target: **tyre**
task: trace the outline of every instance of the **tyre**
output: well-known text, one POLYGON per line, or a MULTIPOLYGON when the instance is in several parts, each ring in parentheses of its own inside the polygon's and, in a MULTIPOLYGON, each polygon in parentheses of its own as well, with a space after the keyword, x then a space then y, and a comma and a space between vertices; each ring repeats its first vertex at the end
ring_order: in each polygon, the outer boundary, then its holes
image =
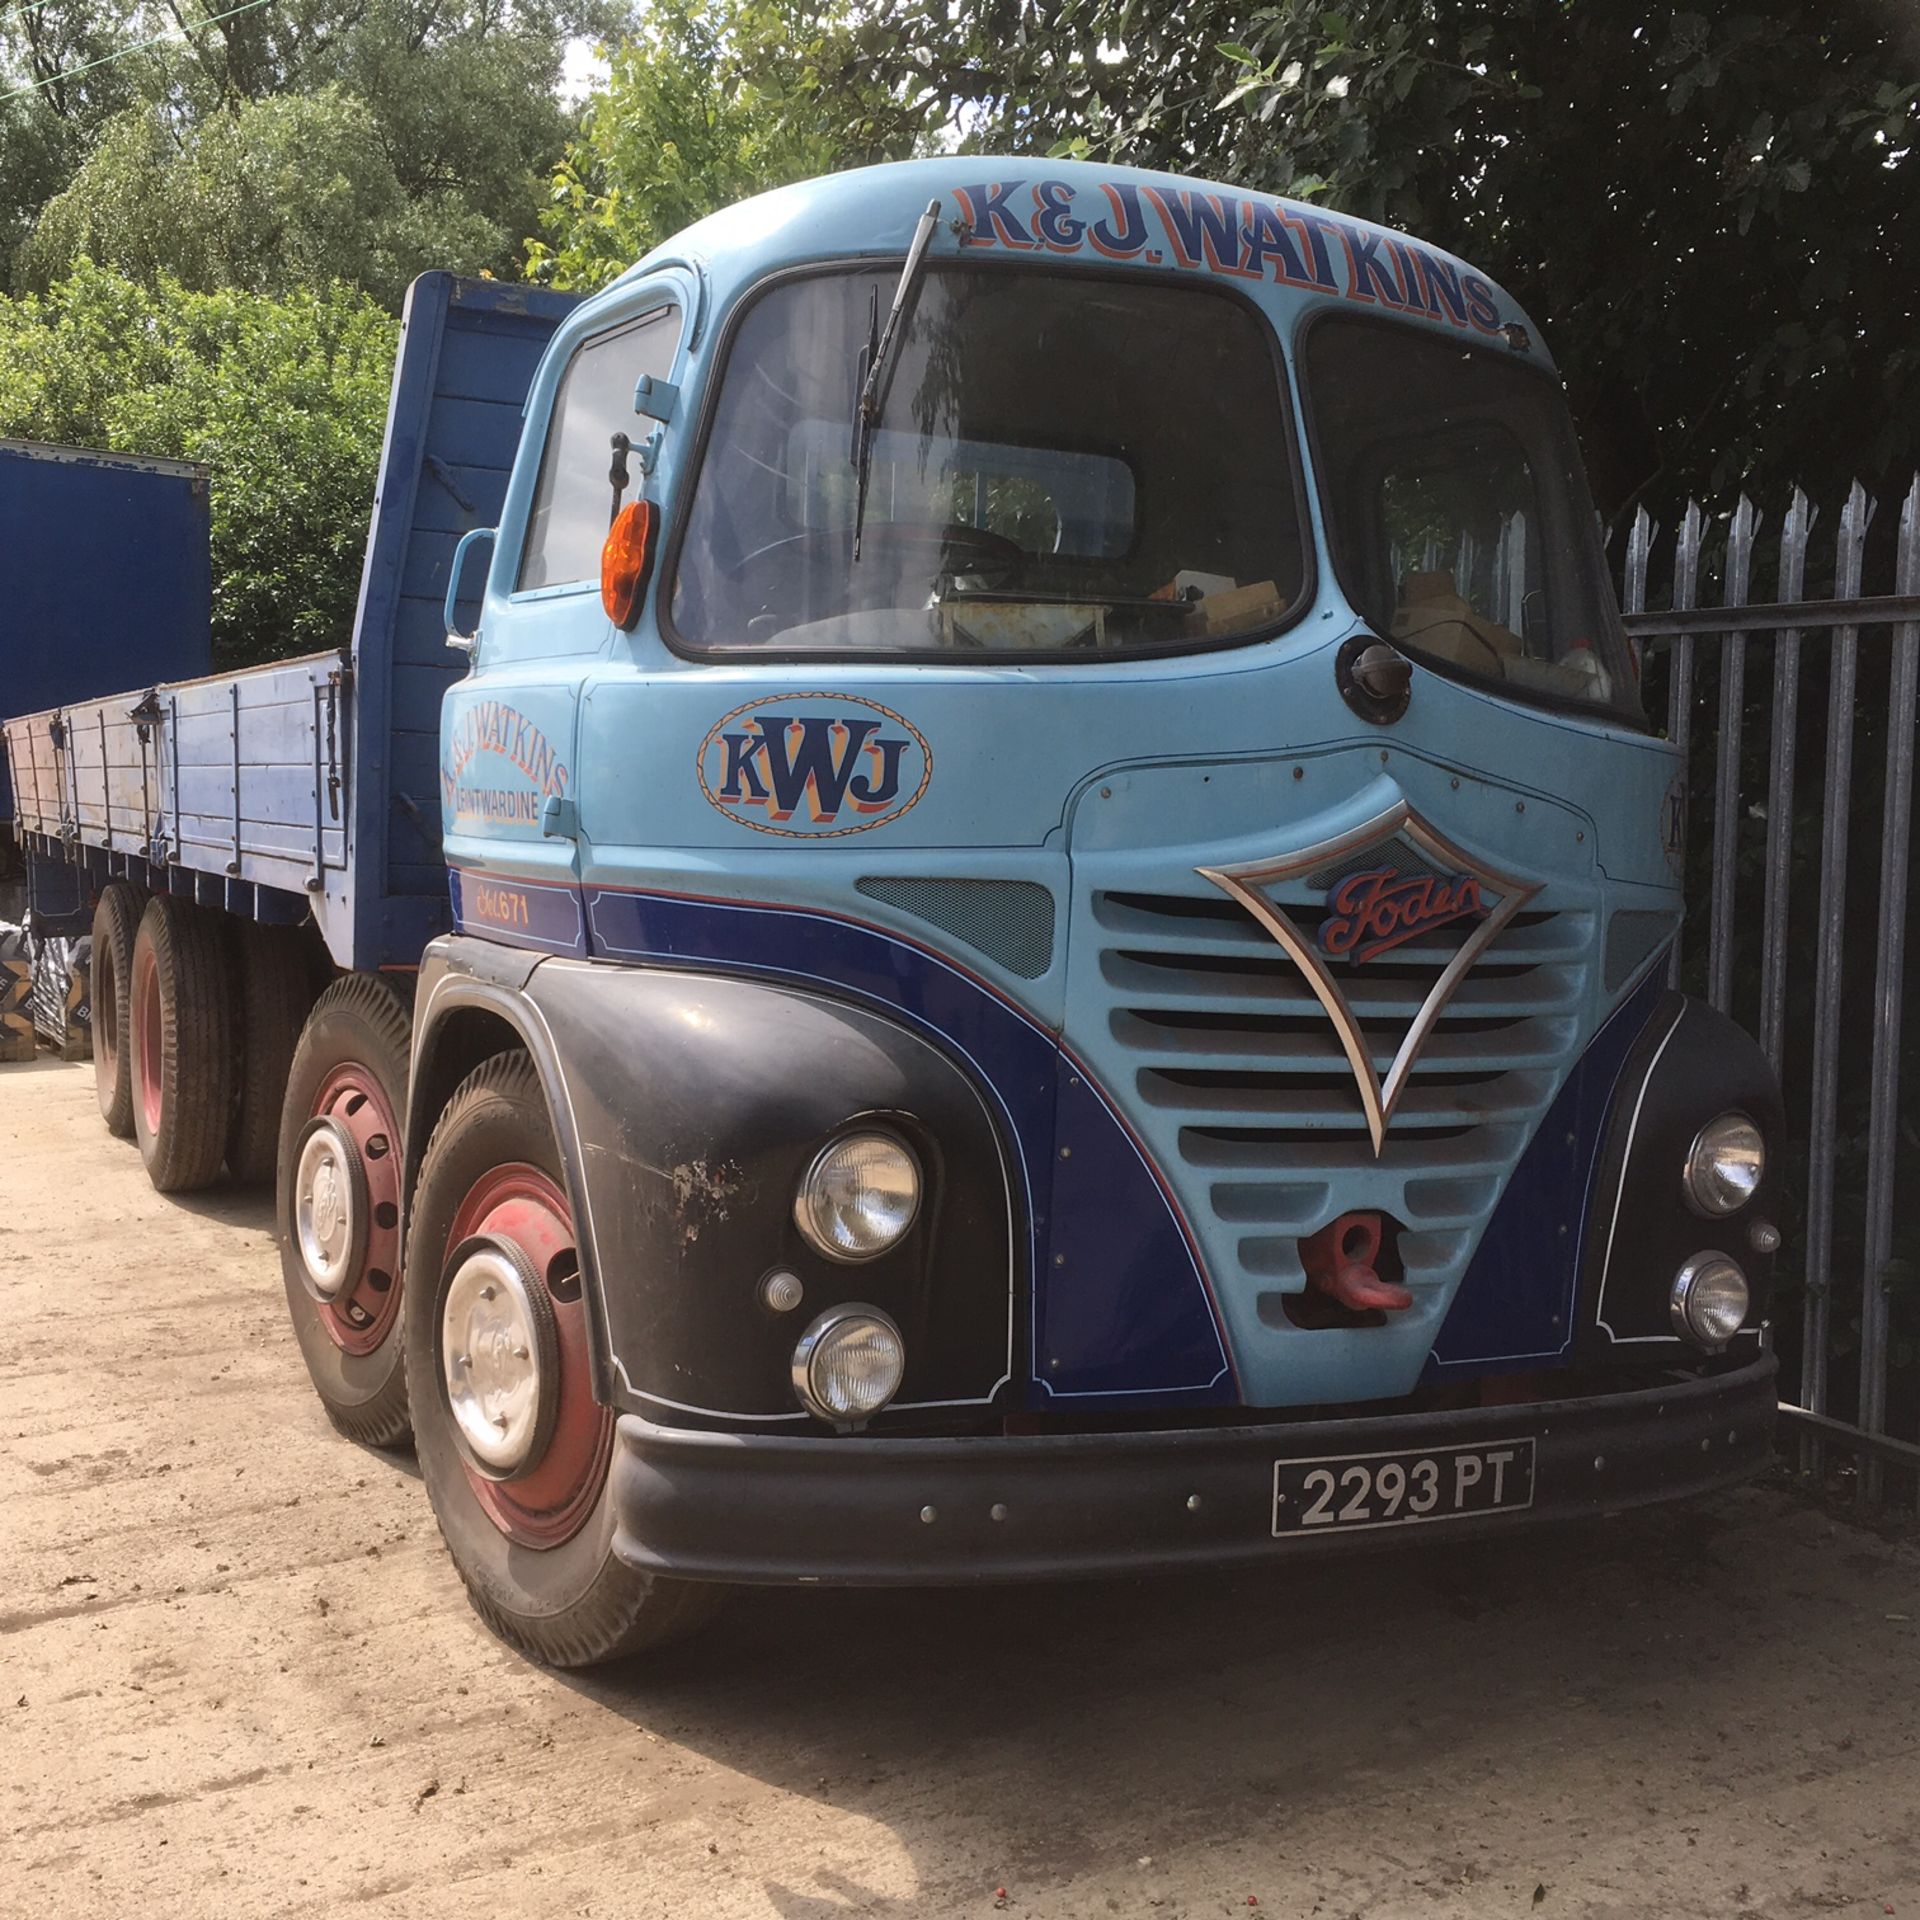
POLYGON ((703 1625, 721 1597, 716 1587, 661 1579, 629 1568, 613 1555, 612 1410, 595 1402, 574 1230, 548 1114, 531 1062, 518 1052, 494 1056, 462 1082, 440 1117, 420 1167, 409 1231, 405 1326, 417 1459, 444 1538, 478 1613, 505 1641, 546 1664, 576 1668, 663 1645, 703 1625))
POLYGON ((293 1057, 313 996, 308 943, 297 929, 237 920, 232 923, 232 949, 239 1070, 226 1156, 228 1168, 235 1181, 252 1184, 269 1181, 275 1172, 284 1099, 293 1057))
POLYGON ((153 1186, 163 1193, 206 1187, 219 1176, 224 1159, 232 1097, 231 1013, 227 962, 219 917, 188 902, 161 895, 147 901, 133 945, 127 1025, 134 1133, 153 1186))
POLYGON ((143 908, 143 894, 127 881, 111 881, 103 890, 94 912, 92 927, 90 997, 94 1075, 101 1114, 111 1134, 124 1138, 134 1133, 128 1017, 133 948, 143 908))
POLYGON ((399 1446, 409 1433, 403 1343, 397 1334, 400 1313, 402 1154, 410 1042, 410 1013, 392 991, 373 975, 352 974, 335 981, 316 1000, 294 1049, 282 1104, 277 1155, 276 1209, 285 1289, 294 1327, 314 1386, 335 1425, 352 1439, 375 1446, 399 1446))

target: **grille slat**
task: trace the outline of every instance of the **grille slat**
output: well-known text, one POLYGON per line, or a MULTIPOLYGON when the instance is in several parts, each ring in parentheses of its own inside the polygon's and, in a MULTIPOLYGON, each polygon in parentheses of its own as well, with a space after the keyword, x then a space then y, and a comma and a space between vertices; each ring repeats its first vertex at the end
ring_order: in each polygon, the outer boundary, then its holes
MULTIPOLYGON (((1189 1124, 1205 1125, 1216 1116, 1228 1125, 1241 1116, 1257 1116, 1267 1126, 1281 1128, 1352 1127, 1358 1106, 1351 1076, 1241 1075, 1229 1084, 1226 1076, 1208 1076, 1205 1084, 1191 1085, 1164 1074, 1142 1073, 1137 1084, 1148 1104, 1189 1116, 1189 1124)), ((1404 1131, 1473 1126, 1487 1118, 1540 1104, 1549 1081, 1542 1075, 1496 1074, 1454 1079, 1434 1087, 1412 1082, 1396 1108, 1394 1128, 1404 1131)))
MULTIPOLYGON (((1228 1004, 1248 1013, 1326 1019, 1318 1000, 1292 961, 1282 952, 1272 959, 1261 953, 1230 963, 1218 956, 1109 949, 1101 953, 1101 976, 1129 1010, 1206 1010, 1228 1004)), ((1515 1019, 1576 1006, 1583 983, 1581 969, 1549 964, 1502 972, 1497 959, 1483 960, 1462 983, 1449 1006, 1449 1014, 1481 1014, 1515 1019)), ((1431 977, 1410 970, 1401 976, 1344 977, 1342 987, 1357 1017, 1411 1020, 1425 1001, 1431 977)))
MULTIPOLYGON (((1213 902, 1181 900, 1182 908, 1206 911, 1155 912, 1133 904, 1137 896, 1119 896, 1122 904, 1105 908, 1097 917, 1102 932, 1112 936, 1112 946, 1149 953, 1245 955, 1265 956, 1274 949, 1273 938, 1241 905, 1223 897, 1216 910, 1213 902)), ((1558 955, 1581 955, 1590 937, 1583 914, 1520 915, 1504 930, 1487 957, 1493 963, 1504 957, 1530 961, 1558 955)), ((1459 923, 1427 932, 1372 958, 1369 969, 1426 967, 1456 951, 1471 927, 1459 923)), ((1282 901, 1289 918, 1306 938, 1315 939, 1324 914, 1319 906, 1282 901)))
MULTIPOLYGON (((1239 1022, 1199 1028, 1176 1024, 1163 1016, 1119 1011, 1111 1023, 1115 1037, 1160 1072, 1195 1072, 1219 1069, 1227 1062, 1262 1071, 1302 1074, 1334 1072, 1347 1076, 1346 1055, 1329 1022, 1316 1006, 1314 1017, 1268 1031, 1239 1022)), ((1529 1017, 1502 1022, 1490 1033, 1453 1030, 1465 1022, 1444 1022, 1414 1061, 1415 1078, 1461 1072, 1494 1072, 1555 1066, 1572 1038, 1572 1023, 1562 1019, 1529 1017)), ((1374 1069, 1384 1076, 1390 1067, 1405 1023, 1393 1023, 1386 1035, 1368 1032, 1374 1069)))
MULTIPOLYGON (((1274 940, 1241 903, 1224 895, 1145 895, 1141 893, 1103 893, 1094 899, 1094 923, 1124 947, 1161 947, 1174 952, 1260 952, 1274 940)), ((1537 959, 1552 953, 1583 954, 1593 934, 1589 915, 1564 912, 1520 912, 1502 930, 1493 950, 1537 959)), ((1390 966, 1453 951, 1471 930, 1470 922, 1454 922, 1413 937, 1368 964, 1390 966)), ((1328 912, 1319 894, 1288 899, 1282 886, 1270 891, 1295 926, 1311 939, 1328 912)))
POLYGON ((1332 1194, 1338 1176, 1362 1165, 1406 1178, 1445 1172, 1455 1175, 1502 1175, 1525 1139, 1519 1128, 1486 1124, 1438 1138, 1421 1138, 1391 1129, 1377 1162, 1364 1127, 1357 1124, 1340 1137, 1314 1141, 1282 1137, 1276 1130, 1182 1128, 1179 1141, 1182 1158, 1195 1168, 1228 1172, 1262 1171, 1277 1176, 1302 1176, 1328 1186, 1330 1210, 1338 1210, 1332 1194))

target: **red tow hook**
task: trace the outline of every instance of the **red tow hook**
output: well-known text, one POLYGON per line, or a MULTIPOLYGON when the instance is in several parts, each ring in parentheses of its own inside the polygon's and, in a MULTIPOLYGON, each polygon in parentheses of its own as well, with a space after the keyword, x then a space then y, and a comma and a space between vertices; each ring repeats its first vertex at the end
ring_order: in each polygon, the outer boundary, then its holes
POLYGON ((1347 1212, 1298 1244, 1308 1283, 1349 1309, 1361 1312, 1372 1310, 1399 1311, 1413 1304, 1411 1292, 1381 1278, 1376 1269, 1382 1238, 1382 1216, 1376 1212, 1347 1212))

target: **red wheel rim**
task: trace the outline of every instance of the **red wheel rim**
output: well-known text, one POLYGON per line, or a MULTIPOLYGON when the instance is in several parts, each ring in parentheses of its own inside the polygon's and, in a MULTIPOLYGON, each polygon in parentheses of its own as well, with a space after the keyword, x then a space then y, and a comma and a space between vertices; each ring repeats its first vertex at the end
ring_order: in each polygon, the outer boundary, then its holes
POLYGON ((333 1297, 316 1303, 322 1323, 333 1342, 348 1354, 365 1355, 377 1350, 392 1329, 400 1306, 400 1207, 402 1174, 399 1127, 384 1091, 371 1071, 357 1061, 337 1065, 316 1093, 310 1117, 327 1117, 350 1135, 359 1151, 367 1221, 366 1250, 359 1271, 347 1277, 333 1297))
POLYGON ((164 1116, 163 1015, 157 960, 150 948, 136 949, 132 1004, 133 1071, 135 1097, 150 1138, 158 1134, 164 1116))
POLYGON ((471 1187, 454 1214, 445 1246, 450 1251, 476 1235, 486 1235, 515 1247, 544 1286, 554 1315, 558 1369, 558 1405, 550 1437, 540 1457, 511 1481, 490 1480, 461 1458, 474 1497, 499 1531, 517 1544, 538 1549, 556 1547, 576 1534, 598 1501, 611 1458, 614 1427, 613 1411, 595 1402, 578 1258, 569 1205, 562 1190, 544 1172, 526 1163, 509 1163, 491 1170, 471 1187))

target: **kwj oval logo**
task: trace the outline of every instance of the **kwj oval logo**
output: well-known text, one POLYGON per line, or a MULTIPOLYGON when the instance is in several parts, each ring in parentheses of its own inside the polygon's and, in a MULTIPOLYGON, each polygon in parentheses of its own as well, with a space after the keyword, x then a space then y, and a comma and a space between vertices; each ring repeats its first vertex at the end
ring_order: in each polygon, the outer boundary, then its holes
POLYGON ((696 764, 700 786, 708 802, 732 820, 757 831, 795 838, 827 838, 867 831, 901 817, 920 801, 930 783, 933 754, 924 736, 896 711, 856 696, 816 691, 768 696, 738 707, 721 718, 701 743, 696 764))

